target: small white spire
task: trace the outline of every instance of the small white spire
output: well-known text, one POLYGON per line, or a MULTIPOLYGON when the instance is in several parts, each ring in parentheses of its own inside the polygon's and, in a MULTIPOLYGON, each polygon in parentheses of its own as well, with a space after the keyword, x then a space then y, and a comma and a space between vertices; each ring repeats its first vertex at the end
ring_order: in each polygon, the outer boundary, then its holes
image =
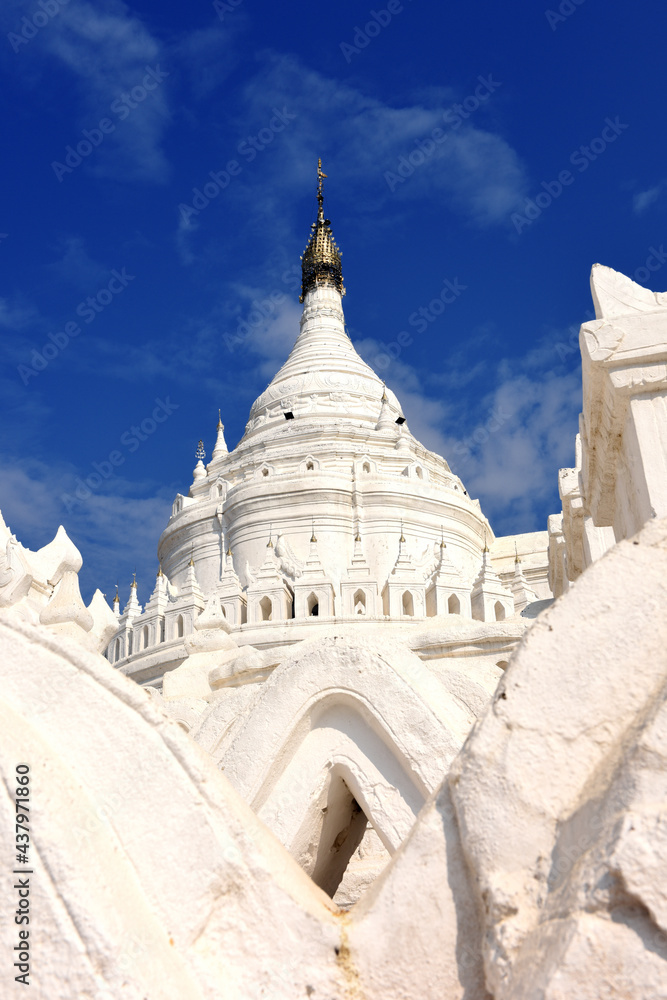
POLYGON ((229 454, 224 435, 224 426, 221 420, 221 415, 219 409, 219 419, 217 427, 217 436, 216 441, 212 455, 212 459, 214 460, 224 455, 229 454))
POLYGON ((138 601, 138 590, 136 580, 136 571, 133 575, 133 581, 130 587, 130 593, 129 598, 123 610, 123 617, 130 619, 136 617, 142 613, 142 608, 138 601))
POLYGON ((195 456, 197 460, 197 463, 193 472, 193 476, 194 482, 206 477, 206 470, 204 464, 204 460, 206 455, 202 440, 200 438, 195 456))
POLYGON ((203 600, 203 595, 200 587, 198 583, 196 575, 193 555, 191 553, 191 558, 188 564, 185 583, 179 594, 179 597, 194 597, 203 600))
POLYGON ((515 569, 513 578, 510 587, 514 600, 515 612, 519 613, 524 610, 526 606, 538 600, 537 594, 529 585, 526 579, 521 562, 516 551, 515 562, 515 569))
POLYGON ((377 424, 376 425, 376 430, 396 430, 395 419, 392 414, 389 407, 389 402, 386 393, 386 387, 383 382, 383 391, 381 399, 381 406, 377 424))

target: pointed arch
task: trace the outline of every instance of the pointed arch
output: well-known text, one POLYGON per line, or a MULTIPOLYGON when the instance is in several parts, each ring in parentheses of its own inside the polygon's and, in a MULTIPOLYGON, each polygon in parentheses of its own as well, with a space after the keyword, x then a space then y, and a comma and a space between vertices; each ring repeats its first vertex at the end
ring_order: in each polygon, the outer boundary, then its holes
MULTIPOLYGON (((366 646, 356 646, 352 641, 330 638, 314 649, 292 653, 264 683, 251 713, 240 722, 219 761, 229 779, 296 858, 306 847, 308 830, 323 830, 323 811, 334 775, 339 775, 391 854, 399 847, 431 791, 438 786, 463 740, 450 729, 450 717, 441 718, 434 707, 442 702, 438 680, 421 672, 415 685, 413 672, 419 658, 407 649, 381 655, 366 646)), ((192 735, 206 744, 206 730, 217 729, 213 716, 226 710, 222 704, 207 714, 200 738, 199 729, 192 735)))
POLYGON ((360 588, 354 593, 353 600, 353 611, 355 615, 365 615, 367 612, 366 595, 364 590, 360 588))
POLYGON ((453 614, 460 615, 461 607, 459 598, 455 594, 451 594, 448 600, 448 613, 453 614))
POLYGON ((319 614, 319 600, 318 596, 315 592, 311 592, 307 600, 307 616, 317 617, 319 614))
POLYGON ((402 615, 407 616, 414 617, 414 599, 412 593, 409 591, 405 591, 402 596, 402 615))
POLYGON ((299 463, 299 473, 303 475, 320 471, 321 467, 320 461, 311 454, 307 454, 303 460, 299 463))

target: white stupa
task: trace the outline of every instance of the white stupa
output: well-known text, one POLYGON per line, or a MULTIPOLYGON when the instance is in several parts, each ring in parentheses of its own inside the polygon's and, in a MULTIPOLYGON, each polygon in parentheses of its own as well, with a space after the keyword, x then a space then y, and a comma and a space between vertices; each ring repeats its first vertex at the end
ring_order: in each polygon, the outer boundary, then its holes
MULTIPOLYGON (((410 432, 399 400, 358 354, 345 330, 341 254, 324 213, 321 161, 318 170, 318 214, 302 259, 302 314, 299 333, 287 360, 253 404, 242 440, 229 452, 220 419, 211 460, 207 466, 201 441, 189 494, 176 496, 169 522, 159 541, 158 558, 169 587, 169 603, 150 601, 142 615, 137 601, 126 607, 118 633, 109 647, 109 659, 141 682, 159 687, 162 675, 185 660, 185 640, 209 596, 217 594, 236 641, 266 649, 295 642, 333 625, 360 629, 406 627, 423 631, 424 619, 453 615, 495 622, 494 608, 502 608, 502 619, 512 616, 515 537, 504 539, 499 564, 491 570, 494 536, 487 519, 443 457, 425 448, 410 432), (494 601, 470 601, 481 567, 495 578, 494 601), (446 546, 448 573, 441 572, 441 542, 446 546), (492 552, 483 554, 487 538, 492 552)), ((551 596, 547 581, 546 532, 518 536, 530 585, 542 599, 551 596)))

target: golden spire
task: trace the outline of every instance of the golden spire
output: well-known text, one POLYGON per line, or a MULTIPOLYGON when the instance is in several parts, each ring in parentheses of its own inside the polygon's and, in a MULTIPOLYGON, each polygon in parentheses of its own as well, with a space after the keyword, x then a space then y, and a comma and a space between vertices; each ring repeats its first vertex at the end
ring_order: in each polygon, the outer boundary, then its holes
POLYGON ((322 163, 321 158, 318 158, 318 191, 317 196, 319 208, 318 214, 318 218, 323 215, 323 179, 327 179, 328 175, 324 174, 322 170, 322 163))
POLYGON ((219 408, 219 419, 217 427, 218 430, 223 429, 224 431, 224 427, 221 420, 221 411, 219 408))
POLYGON ((319 285, 335 286, 343 296, 345 292, 343 284, 341 254, 331 230, 330 220, 324 218, 323 205, 323 181, 327 176, 321 169, 321 159, 318 159, 318 185, 317 189, 318 211, 317 221, 310 226, 312 231, 306 248, 302 257, 302 292, 299 300, 303 302, 307 292, 319 285))
POLYGON ((136 569, 133 574, 133 581, 131 585, 131 589, 137 589, 136 574, 136 569))
POLYGON ((159 563, 159 567, 157 575, 157 578, 163 577, 163 573, 161 565, 161 563, 159 563))
POLYGON ((312 520, 312 532, 310 542, 312 543, 316 543, 317 539, 315 535, 314 518, 312 520))

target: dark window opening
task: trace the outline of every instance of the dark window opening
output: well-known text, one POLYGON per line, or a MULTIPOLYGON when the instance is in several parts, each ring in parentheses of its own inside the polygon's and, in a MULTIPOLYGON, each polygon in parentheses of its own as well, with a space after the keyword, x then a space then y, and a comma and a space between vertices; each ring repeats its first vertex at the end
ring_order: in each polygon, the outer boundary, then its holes
POLYGON ((294 419, 294 415, 292 411, 286 411, 284 414, 286 420, 290 420, 294 419))
POLYGON ((406 418, 402 416, 401 416, 397 418, 395 422, 397 425, 401 425, 406 422, 406 418))

